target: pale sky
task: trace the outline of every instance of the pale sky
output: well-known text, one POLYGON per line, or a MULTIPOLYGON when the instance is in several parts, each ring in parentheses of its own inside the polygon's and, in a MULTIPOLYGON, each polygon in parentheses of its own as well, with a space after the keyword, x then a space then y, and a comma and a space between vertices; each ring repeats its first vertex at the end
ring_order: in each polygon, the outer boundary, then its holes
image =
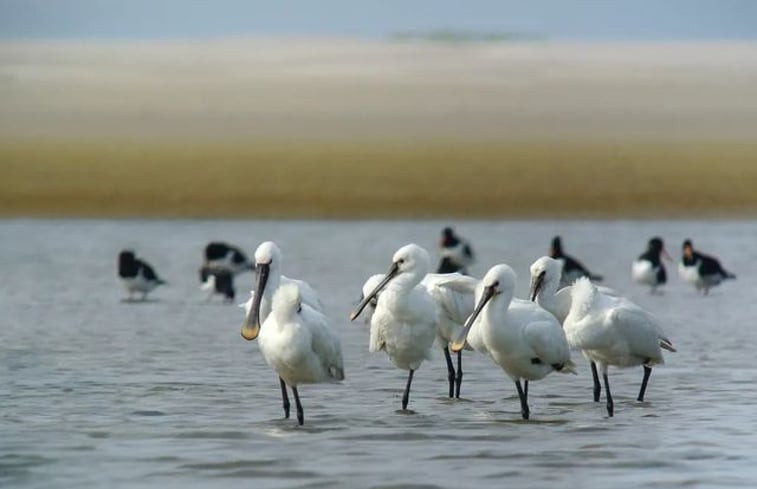
POLYGON ((312 35, 381 38, 403 31, 423 32, 438 29, 450 29, 479 32, 517 32, 551 39, 624 40, 757 39, 757 0, 363 0, 0 0, 0 38, 130 39, 193 38, 256 35, 312 35))

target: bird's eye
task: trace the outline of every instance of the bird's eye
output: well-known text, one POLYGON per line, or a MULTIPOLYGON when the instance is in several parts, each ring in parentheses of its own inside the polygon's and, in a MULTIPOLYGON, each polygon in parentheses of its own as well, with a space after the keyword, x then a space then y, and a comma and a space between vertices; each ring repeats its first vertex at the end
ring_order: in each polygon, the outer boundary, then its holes
POLYGON ((492 287, 498 287, 500 283, 499 281, 495 281, 492 285, 492 287))
POLYGON ((397 262, 398 264, 402 264, 406 261, 405 260, 404 258, 400 258, 397 262))

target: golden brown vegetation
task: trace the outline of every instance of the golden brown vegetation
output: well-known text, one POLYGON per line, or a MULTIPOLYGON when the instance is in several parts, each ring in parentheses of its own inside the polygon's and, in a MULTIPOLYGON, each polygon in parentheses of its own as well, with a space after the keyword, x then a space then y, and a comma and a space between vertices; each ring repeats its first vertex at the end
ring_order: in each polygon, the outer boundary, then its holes
POLYGON ((753 182, 757 181, 757 144, 719 143, 622 143, 427 143, 414 145, 385 143, 230 144, 214 143, 179 144, 7 142, 0 144, 0 211, 6 216, 289 217, 364 218, 391 217, 625 217, 754 215, 757 205, 753 182))

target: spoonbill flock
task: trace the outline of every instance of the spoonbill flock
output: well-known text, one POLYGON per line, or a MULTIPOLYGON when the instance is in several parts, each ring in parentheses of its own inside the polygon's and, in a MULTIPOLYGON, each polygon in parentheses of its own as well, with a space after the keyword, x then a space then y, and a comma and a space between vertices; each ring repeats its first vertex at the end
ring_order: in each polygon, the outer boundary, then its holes
MULTIPOLYGON (((595 401, 599 401, 598 372, 602 373, 605 385, 608 417, 614 413, 608 378, 608 366, 625 367, 643 365, 644 373, 639 400, 643 400, 652 365, 664 363, 661 350, 676 351, 652 315, 608 288, 598 288, 586 277, 577 279, 573 285, 560 288, 562 261, 548 257, 538 258, 531 268, 531 289, 528 301, 515 298, 517 275, 507 264, 495 264, 480 280, 457 273, 431 273, 431 260, 428 250, 412 243, 401 247, 392 255, 387 272, 370 276, 363 286, 361 299, 350 315, 352 322, 365 312, 370 321, 369 352, 384 352, 394 366, 407 372, 401 403, 402 410, 407 411, 415 372, 431 357, 434 344, 438 343, 444 353, 448 374, 448 396, 459 398, 462 382, 462 352, 467 349, 484 354, 514 382, 519 398, 522 419, 530 419, 528 400, 529 383, 542 379, 552 372, 577 374, 577 368, 571 357, 571 350, 580 350, 590 362, 594 376, 595 401)), ((340 342, 323 310, 320 299, 308 282, 281 276, 282 254, 275 242, 261 243, 255 252, 256 288, 244 306, 246 311, 240 334, 247 340, 258 339, 262 356, 279 378, 285 418, 291 414, 287 388, 294 394, 298 424, 304 424, 304 416, 297 386, 304 384, 339 382, 345 378, 340 342)))
MULTIPOLYGON (((527 300, 514 297, 518 279, 513 269, 505 263, 494 264, 481 279, 465 274, 474 257, 471 245, 448 228, 442 230, 439 265, 433 270, 429 251, 414 243, 401 246, 392 256, 384 273, 371 274, 362 286, 361 299, 349 316, 351 322, 362 316, 369 322, 368 351, 385 353, 394 366, 407 372, 401 403, 402 411, 407 411, 414 376, 425 360, 431 360, 435 343, 443 353, 448 374, 445 392, 451 398, 460 398, 463 378, 463 351, 467 350, 487 356, 515 385, 523 420, 531 417, 528 401, 529 383, 542 379, 553 372, 577 374, 578 369, 570 354, 578 351, 588 360, 593 382, 593 401, 600 402, 603 382, 608 418, 615 414, 608 372, 610 366, 620 368, 642 366, 643 374, 637 400, 643 402, 653 367, 664 363, 663 351, 677 352, 658 320, 652 314, 609 287, 595 284, 603 278, 590 272, 583 264, 563 251, 560 236, 554 237, 549 255, 536 259, 530 267, 530 285, 527 300)), ((278 244, 268 240, 257 247, 251 262, 240 249, 220 241, 207 244, 200 275, 209 298, 220 293, 228 302, 234 299, 233 277, 241 272, 254 271, 257 284, 245 303, 241 334, 248 342, 257 339, 262 356, 278 377, 285 419, 290 417, 289 389, 293 395, 298 424, 304 424, 304 413, 298 389, 302 384, 337 383, 345 379, 341 343, 316 291, 306 281, 283 276, 283 256, 278 244)), ((704 295, 723 281, 736 278, 715 258, 695 250, 690 239, 685 240, 678 274, 704 295)), ((631 278, 657 295, 668 279, 663 259, 671 260, 660 237, 653 237, 631 268, 631 278)), ((127 249, 119 254, 118 273, 130 296, 141 292, 142 298, 164 282, 150 265, 127 249)))

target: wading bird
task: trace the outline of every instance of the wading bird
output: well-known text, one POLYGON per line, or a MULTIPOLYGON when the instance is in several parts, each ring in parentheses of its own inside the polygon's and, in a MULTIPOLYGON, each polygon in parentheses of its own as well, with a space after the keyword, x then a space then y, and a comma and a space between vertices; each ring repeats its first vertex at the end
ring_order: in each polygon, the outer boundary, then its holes
POLYGON ((280 286, 273 297, 271 312, 262 324, 258 338, 259 348, 265 360, 276 372, 281 380, 281 391, 286 418, 289 414, 289 402, 286 386, 290 387, 294 396, 298 425, 304 425, 304 414, 297 387, 302 384, 325 383, 334 383, 345 379, 340 341, 332 330, 326 317, 303 302, 300 295, 300 289, 296 284, 288 283, 280 286))
POLYGON ((667 279, 666 269, 660 258, 665 257, 670 261, 671 259, 664 247, 663 240, 658 237, 652 237, 648 243, 647 250, 639 256, 639 258, 632 263, 632 279, 640 284, 650 286, 650 294, 656 294, 658 288, 666 283, 667 279))
POLYGON ((570 351, 563 329, 553 315, 532 302, 515 299, 514 292, 517 278, 515 272, 508 265, 500 264, 492 267, 481 281, 477 289, 475 311, 468 319, 462 332, 452 346, 452 351, 459 351, 468 342, 473 349, 490 357, 493 362, 500 366, 515 383, 520 400, 522 419, 529 419, 530 411, 528 404, 528 382, 542 379, 551 372, 575 373, 575 366, 570 358, 570 351))
POLYGON ((686 281, 695 287, 697 291, 701 291, 705 295, 709 294, 709 289, 720 284, 727 279, 736 279, 735 275, 725 270, 716 258, 699 252, 693 249, 692 240, 686 239, 683 244, 683 252, 682 259, 679 265, 679 275, 686 281))
POLYGON ((128 300, 132 301, 134 292, 142 294, 141 300, 144 301, 148 293, 160 285, 166 284, 166 282, 158 277, 153 268, 146 262, 137 258, 134 252, 130 250, 124 250, 119 254, 118 269, 118 274, 128 293, 128 300))
POLYGON ((425 359, 429 359, 432 345, 437 333, 437 308, 431 296, 421 282, 428 272, 430 261, 428 252, 418 245, 408 244, 397 250, 393 256, 390 269, 381 282, 365 297, 351 314, 350 319, 354 321, 373 299, 378 297, 371 321, 369 352, 384 351, 397 368, 408 370, 408 377, 402 400, 402 409, 406 411, 409 400, 409 395, 414 373, 425 359))
POLYGON ((649 313, 625 298, 608 296, 600 292, 588 279, 582 278, 575 283, 572 289, 571 309, 563 325, 570 346, 581 350, 586 358, 591 362, 594 379, 594 400, 599 401, 601 389, 596 368, 601 371, 605 386, 607 411, 609 416, 614 415, 614 406, 608 379, 608 366, 628 367, 643 365, 644 373, 637 401, 643 401, 652 366, 664 363, 661 348, 672 352, 676 351, 671 342, 665 335, 657 320, 649 313))

